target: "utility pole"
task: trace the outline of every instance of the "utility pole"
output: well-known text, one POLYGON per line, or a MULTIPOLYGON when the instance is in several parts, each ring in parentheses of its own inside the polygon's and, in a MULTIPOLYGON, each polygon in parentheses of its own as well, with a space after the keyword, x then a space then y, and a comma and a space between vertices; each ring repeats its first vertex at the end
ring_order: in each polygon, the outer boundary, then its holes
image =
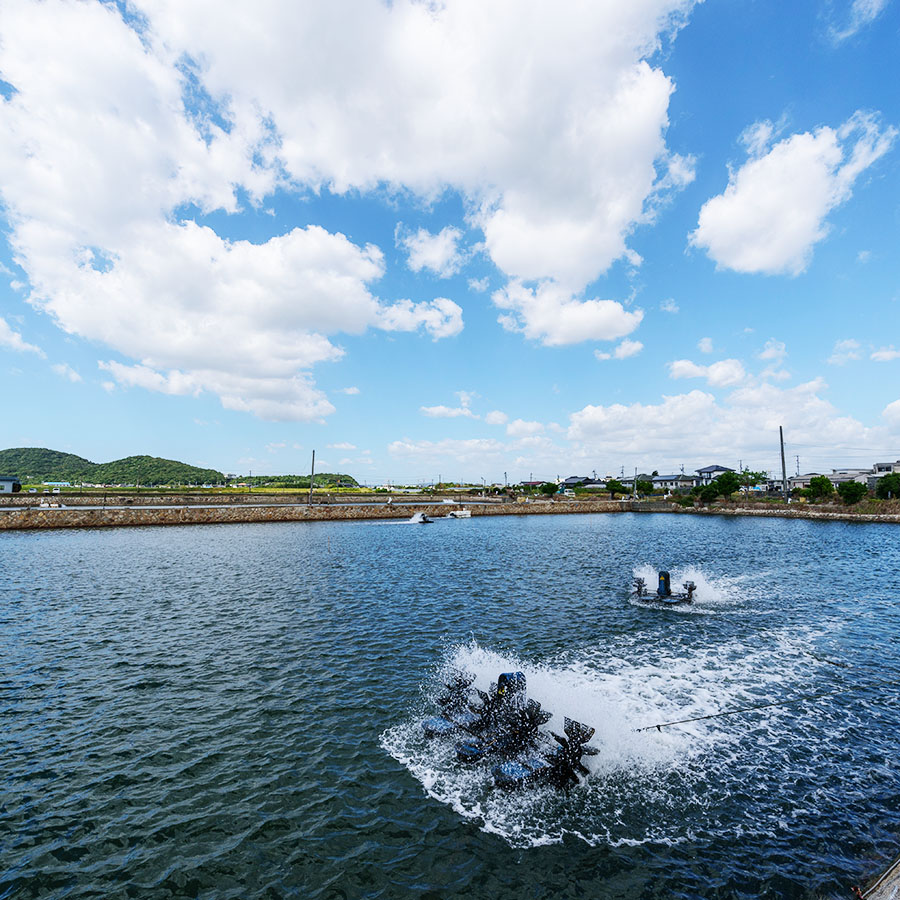
POLYGON ((508 480, 507 473, 508 472, 504 471, 504 479, 505 485, 508 489, 508 480))
POLYGON ((796 475, 799 476, 800 474, 800 468, 799 455, 796 455, 795 460, 796 458, 796 475))
POLYGON ((636 467, 634 471, 633 492, 633 499, 636 500, 637 498, 637 486, 636 488, 638 471, 636 467))
POLYGON ((786 503, 788 499, 786 468, 785 460, 783 434, 783 427, 779 425, 780 448, 781 452, 782 474, 783 497, 786 503))
POLYGON ((253 491, 252 490, 252 470, 249 470, 248 489, 248 493, 253 491))
POLYGON ((312 503, 315 466, 315 450, 312 451, 311 471, 308 504, 310 507, 312 503))

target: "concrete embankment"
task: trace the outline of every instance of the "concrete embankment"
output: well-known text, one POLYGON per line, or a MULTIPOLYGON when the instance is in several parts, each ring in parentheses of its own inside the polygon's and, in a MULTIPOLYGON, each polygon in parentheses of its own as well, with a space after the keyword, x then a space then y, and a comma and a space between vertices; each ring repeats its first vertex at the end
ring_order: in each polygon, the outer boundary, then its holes
MULTIPOLYGON (((215 506, 138 506, 110 508, 81 508, 68 506, 64 508, 23 507, 7 508, 0 511, 0 531, 57 528, 78 528, 313 521, 404 519, 418 511, 432 517, 442 517, 456 507, 443 504, 406 506, 368 503, 359 505, 299 504, 295 503, 286 505, 252 505, 244 503, 215 506)), ((684 515, 737 516, 788 518, 827 521, 871 522, 900 524, 900 514, 861 514, 846 510, 825 510, 805 508, 741 507, 683 508, 679 505, 661 502, 553 500, 517 503, 460 504, 471 511, 472 516, 573 514, 632 512, 684 515)))
MULTIPOLYGON (((80 509, 76 508, 20 508, 4 510, 0 516, 0 530, 60 528, 85 528, 166 525, 385 519, 407 519, 414 513, 423 513, 431 517, 444 517, 453 507, 445 504, 406 506, 400 505, 316 505, 252 506, 243 504, 217 507, 200 507, 188 506, 161 508, 145 507, 80 509)), ((575 502, 549 502, 466 505, 473 517, 491 515, 555 514, 569 512, 616 512, 628 510, 628 502, 599 501, 586 503, 575 502)))

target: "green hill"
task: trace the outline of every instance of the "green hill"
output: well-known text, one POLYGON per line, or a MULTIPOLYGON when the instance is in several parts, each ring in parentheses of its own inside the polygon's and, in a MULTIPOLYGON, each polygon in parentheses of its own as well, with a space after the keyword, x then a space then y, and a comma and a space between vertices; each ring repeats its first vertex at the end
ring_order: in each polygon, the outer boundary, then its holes
POLYGON ((24 483, 55 481, 84 482, 100 484, 184 485, 188 484, 225 483, 225 475, 217 470, 199 468, 176 461, 147 456, 136 456, 101 464, 95 463, 75 455, 43 448, 16 448, 0 451, 0 473, 17 477, 24 483))
MULTIPOLYGON (((63 482, 109 485, 141 485, 146 486, 169 485, 225 484, 225 474, 216 470, 199 468, 177 461, 142 455, 99 464, 73 454, 42 448, 15 448, 0 451, 0 474, 18 477, 22 483, 63 482)), ((254 485, 290 489, 309 488, 309 475, 264 476, 241 477, 240 481, 254 485)), ((334 486, 357 487, 357 481, 349 475, 336 473, 316 473, 317 487, 334 486)))

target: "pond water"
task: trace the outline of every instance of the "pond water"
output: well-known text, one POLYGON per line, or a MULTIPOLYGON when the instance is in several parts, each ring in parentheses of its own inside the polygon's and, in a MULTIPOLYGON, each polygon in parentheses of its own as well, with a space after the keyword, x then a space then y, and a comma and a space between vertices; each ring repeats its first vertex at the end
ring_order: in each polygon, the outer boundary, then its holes
POLYGON ((900 849, 900 575, 900 527, 882 525, 632 514, 477 518, 418 526, 392 522, 342 522, 4 533, 0 544, 0 897, 389 898, 709 898, 842 896, 900 849), (457 764, 452 741, 426 741, 420 729, 448 672, 468 670, 483 690, 503 671, 521 670, 559 732, 567 715, 596 728, 590 776, 567 794, 545 786, 505 794, 493 788, 490 768, 457 764), (633 576, 654 578, 657 565, 699 585, 692 607, 662 608, 629 598, 633 576), (785 704, 648 731, 636 728, 774 703, 785 704))

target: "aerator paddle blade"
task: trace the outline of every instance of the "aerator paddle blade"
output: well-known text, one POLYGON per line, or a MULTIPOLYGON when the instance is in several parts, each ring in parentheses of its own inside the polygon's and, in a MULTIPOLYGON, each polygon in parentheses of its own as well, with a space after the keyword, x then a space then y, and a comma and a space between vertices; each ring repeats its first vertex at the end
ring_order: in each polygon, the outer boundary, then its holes
POLYGON ((586 743, 595 734, 595 729, 573 720, 566 717, 564 721, 564 730, 569 739, 575 743, 582 744, 586 743))

